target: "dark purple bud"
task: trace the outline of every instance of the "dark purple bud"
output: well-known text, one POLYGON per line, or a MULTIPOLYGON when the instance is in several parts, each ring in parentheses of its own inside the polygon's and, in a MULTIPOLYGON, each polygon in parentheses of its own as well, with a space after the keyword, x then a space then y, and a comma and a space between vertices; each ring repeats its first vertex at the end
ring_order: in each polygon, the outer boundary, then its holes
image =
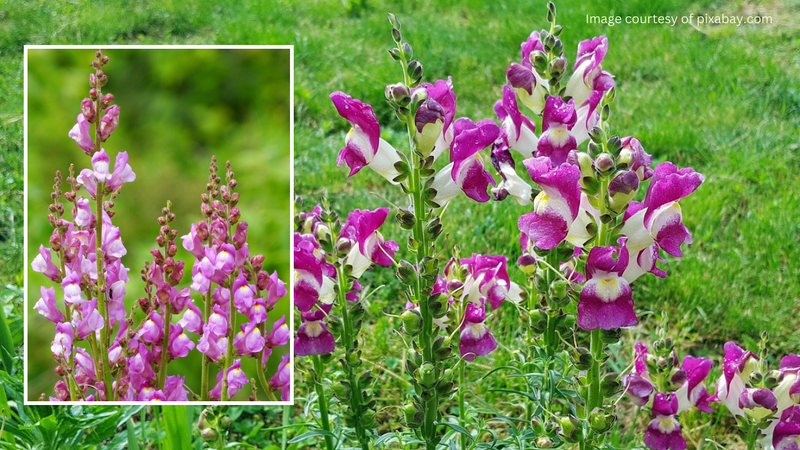
POLYGON ((101 59, 101 63, 104 65, 108 63, 109 61, 109 57, 107 56, 102 56, 101 59))
POLYGON ((170 280, 174 286, 179 284, 182 279, 184 275, 185 262, 183 261, 176 262, 171 274, 170 275, 170 280))
POLYGON ((514 88, 524 89, 529 94, 533 94, 533 89, 536 85, 536 81, 533 72, 529 69, 518 63, 513 63, 508 67, 506 76, 508 83, 514 88))
MULTIPOLYGON (((161 265, 164 261, 164 257, 160 251, 161 250, 155 249, 151 249, 151 253, 156 264, 161 265)), ((161 238, 161 236, 158 237, 161 238)))
POLYGON ((243 221, 238 224, 233 237, 233 242, 234 246, 238 249, 242 248, 245 244, 247 239, 247 233, 248 223, 243 221))
POLYGON ((262 291, 267 289, 268 284, 269 280, 269 274, 265 271, 259 271, 257 281, 257 285, 258 289, 262 290, 262 291))
POLYGON ((231 196, 231 206, 236 206, 238 202, 240 197, 240 193, 233 193, 231 196))
POLYGON ((604 152, 597 156, 595 163, 596 170, 601 173, 606 173, 614 169, 615 163, 613 158, 611 154, 604 152))
POLYGON ((258 255, 254 255, 251 259, 251 263, 253 267, 256 271, 261 271, 265 259, 264 255, 260 254, 256 254, 258 255))
POLYGON ((207 224, 205 221, 201 221, 196 224, 196 232, 200 238, 200 239, 204 241, 208 239, 209 233, 207 224))
POLYGON ((639 179, 637 174, 633 171, 625 171, 616 176, 609 184, 609 194, 612 196, 618 193, 625 194, 629 194, 637 189, 639 185, 639 179))
POLYGON ((433 124, 439 121, 444 121, 445 115, 445 110, 437 101, 431 98, 424 101, 418 110, 415 117, 415 124, 417 128, 417 131, 421 133, 426 124, 433 124))

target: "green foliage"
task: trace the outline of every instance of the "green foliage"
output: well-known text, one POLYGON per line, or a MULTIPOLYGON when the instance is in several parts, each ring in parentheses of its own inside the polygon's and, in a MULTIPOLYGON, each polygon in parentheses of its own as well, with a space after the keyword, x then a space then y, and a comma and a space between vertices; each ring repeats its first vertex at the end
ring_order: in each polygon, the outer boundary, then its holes
POLYGON ((162 418, 166 434, 165 447, 171 450, 191 450, 191 436, 189 432, 189 419, 187 419, 187 407, 182 405, 180 406, 166 406, 162 408, 162 418))
POLYGON ((25 406, 23 402, 23 390, 21 381, 4 371, 0 371, 0 407, 6 411, 6 422, 3 437, 0 441, 0 448, 37 450, 56 449, 68 449, 72 450, 95 449, 101 444, 107 449, 124 449, 126 442, 122 439, 117 439, 118 428, 124 425, 127 420, 142 408, 142 406, 76 406, 64 407, 42 406, 25 406))

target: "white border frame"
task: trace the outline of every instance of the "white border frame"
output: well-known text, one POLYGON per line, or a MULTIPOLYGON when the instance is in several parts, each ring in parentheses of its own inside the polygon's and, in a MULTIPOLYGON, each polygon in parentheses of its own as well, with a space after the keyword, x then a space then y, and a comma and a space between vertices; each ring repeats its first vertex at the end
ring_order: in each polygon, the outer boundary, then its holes
MULTIPOLYGON (((293 405, 295 396, 294 339, 289 337, 289 350, 291 370, 291 392, 289 401, 252 401, 204 402, 199 401, 179 402, 133 402, 129 401, 89 402, 66 401, 62 402, 28 400, 28 316, 29 312, 28 301, 28 184, 28 51, 47 49, 81 49, 94 50, 101 49, 152 50, 187 49, 214 49, 289 50, 290 68, 290 134, 290 174, 289 223, 289 232, 287 239, 292 249, 294 223, 293 219, 294 209, 294 99, 295 92, 294 77, 294 45, 25 45, 23 62, 24 80, 23 128, 24 136, 23 164, 24 168, 24 193, 23 206, 24 220, 23 259, 24 263, 23 306, 24 338, 23 355, 24 361, 23 404, 28 405, 141 405, 153 404, 174 405, 255 405, 261 406, 278 405, 293 405)), ((293 275, 294 271, 293 257, 289 258, 289 280, 287 284, 290 306, 289 322, 292 336, 295 330, 294 321, 293 275)))

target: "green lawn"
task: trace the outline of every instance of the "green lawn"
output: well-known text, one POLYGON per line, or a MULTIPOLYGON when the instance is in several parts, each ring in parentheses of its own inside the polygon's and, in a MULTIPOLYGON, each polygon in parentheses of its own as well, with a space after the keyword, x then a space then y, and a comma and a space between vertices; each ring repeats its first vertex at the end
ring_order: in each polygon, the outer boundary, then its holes
MULTIPOLYGON (((565 53, 572 60, 577 41, 602 33, 609 37, 610 50, 603 67, 615 75, 619 88, 611 120, 616 133, 637 136, 658 160, 668 159, 706 174, 706 183, 683 204, 685 220, 696 240, 681 260, 668 260, 669 278, 662 280, 651 277, 636 283, 634 298, 641 312, 668 310, 674 332, 686 338, 681 342, 695 354, 718 355, 725 340, 753 341, 764 328, 772 334, 772 350, 779 354, 800 348, 800 336, 796 332, 800 307, 800 269, 796 256, 800 250, 800 153, 800 4, 795 0, 752 3, 661 1, 558 2, 559 20, 564 26, 565 53), (680 14, 736 12, 772 14, 775 25, 697 30, 685 25, 620 25, 613 27, 586 24, 586 14, 680 14)), ((11 192, 20 189, 22 134, 22 44, 27 43, 170 43, 247 44, 286 43, 295 44, 295 188, 310 204, 325 194, 341 211, 384 205, 382 198, 402 200, 382 179, 366 170, 350 180, 334 164, 347 127, 326 98, 331 91, 343 90, 372 104, 384 126, 384 138, 399 146, 404 139, 383 99, 383 86, 400 80, 400 69, 385 52, 392 45, 385 13, 392 10, 403 23, 404 38, 411 42, 429 80, 452 75, 458 96, 458 114, 476 119, 493 118, 492 105, 499 98, 507 64, 519 58, 519 44, 532 30, 544 27, 544 2, 445 1, 432 6, 418 0, 395 3, 370 1, 359 7, 337 1, 295 2, 225 1, 140 1, 118 12, 111 2, 13 1, 0 8, 0 136, 3 188, 11 192)), ((479 204, 461 198, 449 207, 444 230, 466 251, 502 253, 514 261, 518 255, 516 220, 527 209, 508 202, 479 204)), ((390 370, 400 356, 401 345, 383 311, 397 312, 401 306, 389 285, 371 298, 369 322, 377 323, 368 357, 376 362, 384 355, 390 370)), ((486 364, 500 365, 512 347, 513 317, 504 317, 499 341, 507 346, 486 364)), ((405 386, 387 376, 383 402, 392 402, 401 396, 405 386)), ((392 274, 382 270, 366 277, 371 285, 391 283, 392 274)), ((3 265, 4 280, 21 273, 20 263, 11 260, 3 265)), ((405 234, 393 224, 384 234, 403 242, 405 234)), ((20 208, 11 195, 4 195, 2 205, 20 208)), ((629 335, 644 336, 648 328, 642 327, 629 335)), ((521 274, 512 266, 511 275, 520 282, 521 274)))

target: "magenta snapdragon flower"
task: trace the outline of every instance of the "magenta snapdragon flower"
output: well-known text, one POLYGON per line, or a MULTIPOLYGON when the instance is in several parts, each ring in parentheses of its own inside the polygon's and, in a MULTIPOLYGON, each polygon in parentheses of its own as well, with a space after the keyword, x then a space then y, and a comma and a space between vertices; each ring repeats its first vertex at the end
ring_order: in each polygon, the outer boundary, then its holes
POLYGON ((67 135, 74 140, 75 140, 79 147, 89 156, 94 150, 94 143, 90 135, 91 125, 84 116, 84 114, 78 114, 76 119, 77 123, 70 131, 67 135))
POLYGON ((644 441, 648 448, 652 450, 684 450, 688 447, 681 431, 681 427, 676 418, 678 410, 678 401, 674 394, 656 393, 652 409, 652 419, 645 433, 644 441))
POLYGON ((353 126, 347 135, 345 147, 341 149, 337 159, 337 165, 341 167, 342 163, 346 163, 350 169, 349 176, 351 177, 360 171, 363 167, 368 166, 392 183, 397 184, 393 179, 400 174, 394 166, 400 159, 395 149, 387 142, 380 138, 380 126, 371 106, 340 92, 333 92, 330 97, 339 114, 353 126))
POLYGON ((301 314, 301 326, 297 329, 294 345, 294 351, 296 356, 304 356, 317 355, 334 352, 335 348, 335 339, 328 329, 325 322, 325 312, 321 309, 317 309, 310 312, 305 312, 301 314))

